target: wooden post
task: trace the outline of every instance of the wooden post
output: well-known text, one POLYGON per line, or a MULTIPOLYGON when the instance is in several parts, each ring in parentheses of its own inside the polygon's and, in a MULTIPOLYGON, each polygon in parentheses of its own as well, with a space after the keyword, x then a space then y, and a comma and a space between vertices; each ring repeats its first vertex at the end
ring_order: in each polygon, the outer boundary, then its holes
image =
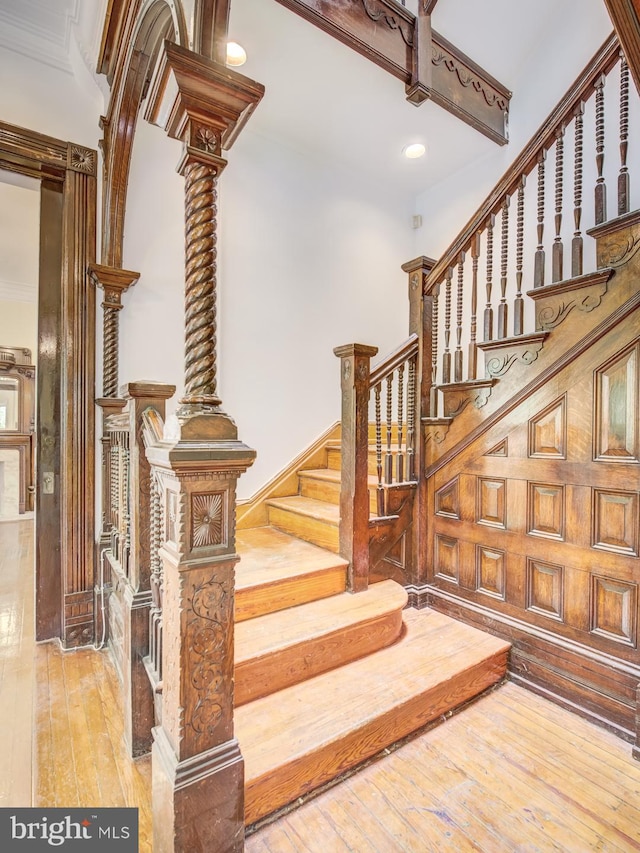
POLYGON ((411 529, 411 545, 407 569, 407 577, 409 584, 410 601, 416 607, 424 604, 424 587, 426 575, 426 530, 424 525, 426 501, 426 483, 424 473, 425 458, 423 432, 420 419, 429 416, 432 379, 432 349, 433 295, 431 291, 425 293, 425 284, 436 261, 423 255, 404 264, 401 268, 408 274, 409 314, 409 334, 415 333, 419 335, 417 378, 419 389, 416 399, 415 422, 417 426, 417 434, 415 458, 415 470, 418 484, 414 501, 413 519, 411 529))
POLYGON ((158 440, 146 453, 162 484, 165 527, 160 555, 163 566, 162 624, 162 723, 154 729, 152 764, 153 846, 155 853, 193 853, 200 851, 239 853, 244 849, 244 765, 233 726, 234 632, 235 504, 237 478, 253 463, 255 452, 238 440, 236 425, 222 409, 216 388, 216 306, 217 180, 226 163, 221 152, 229 148, 264 93, 263 87, 243 75, 167 41, 151 84, 146 118, 163 123, 169 135, 185 143, 179 170, 185 177, 185 393, 178 411, 179 426, 171 441, 158 440))
POLYGON ((340 525, 339 539, 341 556, 349 562, 349 591, 354 592, 365 591, 368 586, 369 560, 369 504, 368 481, 368 419, 370 359, 378 353, 377 348, 360 344, 349 344, 334 349, 334 354, 341 359, 341 378, 342 400, 340 525))

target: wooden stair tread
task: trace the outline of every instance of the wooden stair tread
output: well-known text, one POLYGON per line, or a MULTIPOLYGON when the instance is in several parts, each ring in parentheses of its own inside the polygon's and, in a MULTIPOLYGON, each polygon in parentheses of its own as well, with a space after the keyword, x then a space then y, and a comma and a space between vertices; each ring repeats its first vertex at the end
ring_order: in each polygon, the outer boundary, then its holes
POLYGON ((402 631, 402 611, 409 597, 403 587, 393 581, 388 580, 373 585, 366 591, 355 595, 345 592, 341 594, 249 620, 235 626, 235 672, 237 705, 269 694, 372 653, 395 641, 402 631))
POLYGON ((236 535, 236 547, 241 558, 236 571, 236 621, 238 622, 306 602, 338 594, 345 591, 347 562, 336 554, 269 526, 238 531, 236 535))
POLYGON ((324 501, 298 495, 269 499, 267 505, 275 508, 292 512, 337 526, 339 522, 339 510, 337 506, 324 501))
MULTIPOLYGON (((320 469, 308 469, 300 471, 297 475, 302 479, 315 479, 337 484, 341 483, 341 472, 339 468, 324 468, 320 469)), ((368 482, 370 488, 375 488, 378 482, 376 476, 369 475, 368 482)))
POLYGON ((445 712, 466 701, 503 677, 509 644, 436 612, 407 610, 403 613, 407 632, 396 643, 369 656, 243 706, 236 711, 235 728, 245 761, 245 815, 247 823, 251 823, 352 767, 445 712))

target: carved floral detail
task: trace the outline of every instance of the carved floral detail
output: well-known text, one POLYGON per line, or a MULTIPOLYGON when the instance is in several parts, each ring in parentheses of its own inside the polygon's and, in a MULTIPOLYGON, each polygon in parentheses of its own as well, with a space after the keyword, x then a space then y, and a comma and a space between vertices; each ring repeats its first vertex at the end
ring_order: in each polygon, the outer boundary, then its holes
POLYGON ((191 676, 191 683, 197 695, 197 699, 190 717, 186 722, 197 734, 211 736, 223 715, 223 704, 225 700, 224 677, 228 638, 224 629, 231 607, 230 596, 224 584, 213 578, 196 587, 193 594, 189 619, 189 631, 190 647, 194 660, 194 664, 191 676))
POLYGON ((178 535, 177 532, 177 520, 178 512, 177 493, 171 491, 167 491, 165 518, 166 520, 166 539, 173 542, 177 542, 178 535))
POLYGON ((225 539, 224 508, 224 492, 219 492, 207 494, 197 494, 192 496, 191 516, 192 520, 192 547, 204 547, 223 544, 225 539))
POLYGON ((486 82, 482 80, 476 75, 472 74, 468 68, 461 64, 450 54, 433 44, 432 47, 432 63, 435 67, 442 65, 451 73, 455 73, 461 85, 466 88, 470 87, 476 92, 482 95, 488 106, 493 107, 495 106, 502 111, 508 110, 508 101, 504 96, 492 89, 487 88, 486 82))
POLYGON ((218 151, 219 147, 219 137, 212 128, 205 126, 199 126, 194 135, 194 145, 199 149, 214 153, 218 151))
POLYGON ((68 164, 70 169, 92 175, 95 174, 96 164, 96 156, 94 151, 75 145, 70 145, 69 160, 68 164))
POLYGON ((344 361, 343 372, 343 376, 344 380, 348 380, 351 375, 351 362, 348 358, 344 361))

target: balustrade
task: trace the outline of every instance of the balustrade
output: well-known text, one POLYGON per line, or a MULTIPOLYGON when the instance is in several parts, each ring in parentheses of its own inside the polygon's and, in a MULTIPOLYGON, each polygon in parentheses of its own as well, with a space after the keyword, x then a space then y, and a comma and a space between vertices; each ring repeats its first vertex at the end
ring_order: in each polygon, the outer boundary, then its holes
POLYGON ((477 349, 489 342, 505 341, 534 332, 535 310, 532 301, 525 298, 527 290, 547 287, 584 274, 584 229, 607 221, 607 183, 617 181, 617 216, 630 210, 629 141, 634 131, 632 120, 637 118, 637 93, 629 88, 629 69, 613 35, 513 165, 469 223, 426 277, 423 290, 433 298, 431 346, 430 404, 423 414, 435 419, 440 416, 438 395, 434 387, 482 379, 482 368, 478 366, 477 349), (479 279, 483 270, 486 299, 482 320, 483 341, 477 341, 478 323, 477 308, 479 279), (608 138, 616 133, 613 115, 618 123, 619 163, 609 163, 605 156, 608 138), (593 179, 593 207, 583 205, 584 184, 593 179), (572 186, 573 217, 565 213, 571 182, 572 186), (591 139, 593 159, 589 158, 584 139, 591 139), (571 264, 564 264, 565 246, 570 247, 571 264), (613 98, 619 99, 613 110, 613 98))

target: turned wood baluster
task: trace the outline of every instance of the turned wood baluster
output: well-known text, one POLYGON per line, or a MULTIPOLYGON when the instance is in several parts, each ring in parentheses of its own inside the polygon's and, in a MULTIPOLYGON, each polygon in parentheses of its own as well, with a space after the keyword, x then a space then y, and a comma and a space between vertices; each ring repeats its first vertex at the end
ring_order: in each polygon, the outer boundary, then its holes
POLYGON ((433 302, 432 303, 432 330, 431 353, 431 381, 429 407, 430 417, 437 418, 438 410, 437 375, 438 365, 439 298, 440 285, 438 284, 432 291, 433 302))
POLYGON ((604 86, 607 79, 603 73, 595 83, 596 95, 596 155, 597 177, 595 189, 595 225, 601 224, 607 220, 606 184, 603 173, 605 150, 605 127, 604 104, 604 86))
POLYGON ((383 517, 385 509, 385 499, 383 483, 382 448, 381 404, 381 383, 377 383, 374 390, 375 402, 375 418, 376 440, 376 470, 377 476, 376 501, 377 515, 383 517))
POLYGON ((487 224, 486 274, 486 306, 484 310, 484 341, 491 341, 493 338, 493 318, 492 295, 493 255, 493 231, 495 223, 495 214, 490 214, 487 224))
POLYGON ((411 481, 415 480, 415 424, 416 402, 416 364, 417 358, 413 357, 409 362, 407 385, 407 473, 406 471, 407 480, 411 481))
POLYGON ((524 333, 524 305, 522 295, 523 265, 524 209, 524 196, 526 181, 526 175, 522 175, 518 184, 517 205, 516 242, 516 295, 514 305, 514 335, 518 336, 524 333))
POLYGON ((121 563, 124 573, 128 578, 130 574, 129 565, 129 556, 131 549, 131 524, 130 501, 130 482, 131 476, 130 461, 131 457, 129 445, 129 434, 126 433, 123 455, 123 488, 122 501, 123 523, 123 553, 121 559, 121 563))
POLYGON ((621 63, 620 68, 620 155, 621 165, 618 180, 618 215, 629 213, 629 174, 627 164, 628 142, 629 112, 629 71, 625 56, 621 51, 620 56, 621 63))
POLYGON ((556 130, 555 173, 555 236, 552 248, 552 283, 561 281, 563 277, 563 247, 561 235, 563 196, 564 143, 564 135, 565 129, 563 125, 556 130))
POLYGON ((450 344, 451 322, 451 294, 453 271, 453 267, 449 267, 446 277, 445 294, 445 319, 444 342, 445 345, 443 357, 443 384, 451 383, 451 361, 450 344))
POLYGON ((461 252, 459 256, 458 267, 457 285, 456 330, 456 348, 454 358, 454 382, 461 382, 463 379, 463 362, 462 339, 463 299, 465 253, 461 252))
POLYGON ((583 240, 581 232, 582 200, 583 165, 583 129, 584 103, 580 102, 577 108, 575 116, 574 167, 574 225, 575 229, 572 241, 572 278, 583 274, 583 240))
POLYGON ((400 365, 397 372, 398 374, 398 420, 397 429, 398 433, 397 440, 396 477, 396 482, 400 483, 404 481, 404 461, 403 438, 404 402, 404 365, 400 365))
POLYGON ((474 237, 471 245, 472 267, 472 283, 471 306, 470 333, 470 341, 468 349, 468 379, 473 380, 477 378, 477 309, 478 287, 478 272, 481 235, 479 231, 474 237))
POLYGON ((393 464, 392 441, 393 396, 393 372, 386 377, 386 444, 385 467, 385 482, 390 485, 393 481, 393 464))
POLYGON ((544 237, 545 201, 545 168, 546 152, 543 148, 538 155, 538 177, 537 200, 537 237, 538 243, 535 255, 534 264, 534 288, 536 288, 544 286, 545 274, 545 254, 543 241, 544 237))
POLYGON ((506 338, 508 329, 508 308, 506 298, 508 263, 509 218, 509 212, 510 196, 507 195, 503 201, 501 219, 501 276, 500 280, 501 294, 500 302, 498 308, 497 338, 501 339, 506 338))

